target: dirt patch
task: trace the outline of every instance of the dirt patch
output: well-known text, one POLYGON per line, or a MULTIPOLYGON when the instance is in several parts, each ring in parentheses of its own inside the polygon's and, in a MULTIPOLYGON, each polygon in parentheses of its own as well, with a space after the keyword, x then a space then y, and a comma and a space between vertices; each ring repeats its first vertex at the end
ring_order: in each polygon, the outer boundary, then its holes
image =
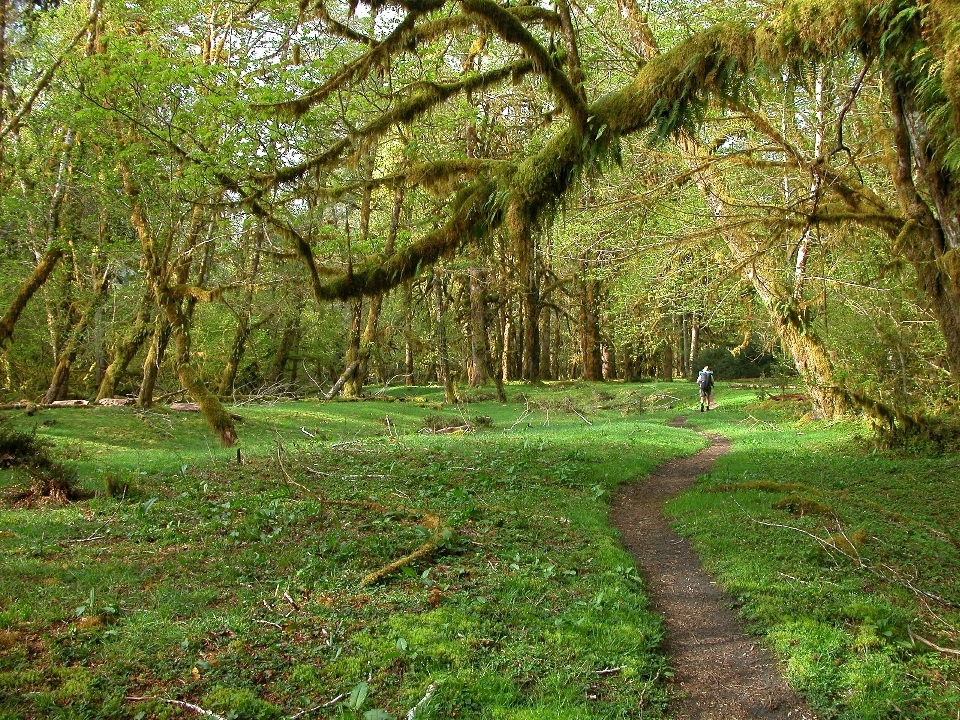
MULTIPOLYGON (((746 634, 731 607, 732 601, 706 574, 688 542, 675 533, 662 513, 665 502, 694 484, 697 477, 710 471, 716 459, 729 450, 729 441, 720 436, 706 435, 713 444, 696 455, 664 464, 643 481, 625 486, 615 500, 610 517, 622 533, 624 546, 637 557, 653 607, 664 617, 667 634, 666 645, 675 676, 675 695, 672 708, 676 720, 743 720, 757 718, 812 720, 816 717, 781 676, 774 658, 757 637, 746 634)), ((682 426, 683 418, 676 419, 671 426, 682 426)))

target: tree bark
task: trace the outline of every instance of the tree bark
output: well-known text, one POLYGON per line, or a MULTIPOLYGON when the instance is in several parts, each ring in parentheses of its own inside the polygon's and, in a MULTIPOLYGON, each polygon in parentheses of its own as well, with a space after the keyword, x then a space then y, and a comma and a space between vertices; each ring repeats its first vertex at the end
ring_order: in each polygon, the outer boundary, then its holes
POLYGON ((488 272, 482 267, 473 267, 468 270, 469 298, 470 357, 469 364, 469 380, 471 387, 479 387, 485 384, 491 376, 487 321, 487 296, 486 287, 488 280, 488 272))
POLYGON ((929 155, 931 144, 927 137, 924 124, 913 108, 910 94, 891 74, 886 76, 898 159, 894 171, 894 183, 907 221, 895 242, 900 246, 916 271, 918 285, 930 303, 944 337, 951 373, 955 379, 960 380, 960 198, 960 193, 947 173, 941 170, 929 155), (918 191, 914 182, 914 170, 922 180, 937 213, 930 206, 918 191))
POLYGON ((603 380, 602 367, 600 323, 598 303, 600 281, 588 276, 588 264, 584 263, 581 268, 584 275, 581 285, 581 300, 580 304, 581 326, 581 354, 583 369, 582 376, 584 380, 593 381, 603 380))
POLYGON ((16 324, 29 301, 48 279, 63 256, 63 250, 52 248, 46 252, 35 267, 29 278, 23 283, 0 322, 0 348, 4 347, 11 339, 16 324))
POLYGON ((661 370, 661 380, 668 382, 674 381, 674 350, 672 342, 669 339, 664 345, 663 350, 661 370))
POLYGON ((148 292, 141 301, 133 326, 128 334, 119 340, 113 354, 113 358, 105 370, 99 385, 96 400, 114 397, 119 379, 150 334, 151 321, 152 315, 151 308, 152 300, 148 292))
MULTIPOLYGON (((357 364, 356 370, 348 377, 344 387, 344 396, 355 397, 360 395, 369 375, 369 363, 371 354, 377 339, 379 318, 382 309, 384 293, 377 293, 371 297, 363 331, 360 337, 356 360, 357 364)), ((393 254, 398 231, 404 195, 403 188, 398 188, 395 193, 390 222, 384 247, 384 256, 393 254)), ((365 240, 369 235, 369 225, 370 203, 369 192, 364 196, 365 202, 362 219, 361 233, 365 240)))
POLYGON ((446 404, 452 404, 458 401, 457 395, 449 361, 445 317, 446 305, 445 296, 446 294, 441 274, 434 267, 433 284, 435 315, 435 339, 437 347, 438 357, 439 378, 444 388, 444 396, 446 404))
POLYGON ((416 375, 414 348, 413 321, 413 299, 412 282, 408 280, 405 284, 404 295, 404 358, 405 362, 404 366, 406 377, 405 385, 409 387, 415 385, 416 375))
POLYGON ((250 333, 250 325, 256 280, 259 270, 261 249, 264 236, 262 225, 258 225, 254 232, 254 244, 248 286, 243 298, 243 304, 240 310, 235 333, 228 358, 221 375, 217 393, 222 398, 233 394, 236 378, 246 347, 246 343, 250 333))
POLYGON ((143 362, 143 373, 137 401, 138 406, 145 409, 153 406, 156 383, 160 367, 164 360, 171 329, 169 323, 164 316, 158 315, 154 324, 153 339, 143 362))
POLYGON ((98 280, 92 296, 78 321, 71 330, 69 338, 62 349, 56 363, 50 383, 44 397, 44 404, 49 404, 58 400, 66 399, 69 392, 70 370, 93 319, 96 311, 106 294, 109 286, 109 275, 106 271, 103 276, 98 280))

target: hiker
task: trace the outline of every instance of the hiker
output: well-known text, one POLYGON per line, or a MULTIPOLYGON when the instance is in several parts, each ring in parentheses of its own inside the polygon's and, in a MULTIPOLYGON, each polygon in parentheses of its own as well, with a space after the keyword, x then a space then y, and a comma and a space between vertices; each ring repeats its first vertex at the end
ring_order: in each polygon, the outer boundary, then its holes
POLYGON ((710 408, 710 401, 712 394, 712 390, 714 382, 714 376, 713 372, 707 364, 699 374, 697 379, 697 383, 700 389, 700 411, 704 412, 705 408, 708 412, 710 408))

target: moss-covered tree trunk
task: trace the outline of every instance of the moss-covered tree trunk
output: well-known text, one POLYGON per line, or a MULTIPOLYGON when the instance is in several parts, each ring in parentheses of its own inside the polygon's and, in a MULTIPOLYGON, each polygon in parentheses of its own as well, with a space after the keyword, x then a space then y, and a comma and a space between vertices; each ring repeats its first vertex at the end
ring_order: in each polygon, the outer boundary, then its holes
POLYGON ((895 242, 916 270, 918 285, 928 301, 943 334, 953 377, 960 381, 960 188, 952 173, 942 166, 945 149, 937 147, 925 119, 915 108, 911 89, 892 72, 886 76, 897 153, 894 180, 901 208, 908 219, 895 242), (919 178, 925 192, 918 191, 914 178, 919 178))
MULTIPOLYGON (((295 308, 295 314, 287 318, 284 322, 279 343, 273 357, 270 368, 267 374, 267 380, 272 383, 281 382, 284 378, 287 366, 291 363, 293 355, 300 343, 302 315, 304 305, 302 301, 298 301, 295 308)), ((293 369, 296 370, 296 364, 293 360, 293 369)), ((294 372, 291 381, 296 377, 294 372)))
POLYGON ((259 270, 261 250, 264 237, 263 226, 259 224, 254 230, 254 243, 247 287, 242 300, 242 305, 238 314, 237 325, 225 365, 221 374, 217 394, 222 397, 232 395, 238 371, 246 349, 247 342, 251 329, 250 324, 252 316, 256 282, 259 270))
POLYGON ((404 285, 404 313, 403 317, 404 327, 404 359, 405 383, 408 387, 416 384, 416 374, 414 344, 413 317, 413 285, 411 281, 407 281, 404 285))
POLYGON ((553 339, 552 328, 552 317, 553 313, 550 307, 543 307, 541 311, 541 324, 539 332, 540 340, 540 372, 541 378, 548 380, 555 379, 555 375, 552 367, 553 363, 552 349, 551 344, 553 339))
POLYGON ((458 401, 449 355, 446 324, 446 290, 442 275, 435 267, 432 284, 434 300, 434 336, 436 345, 438 370, 439 379, 444 388, 444 396, 446 404, 452 404, 458 401))
POLYGON ((104 273, 102 277, 98 280, 92 296, 80 316, 77 322, 72 328, 69 338, 62 348, 53 371, 50 383, 42 401, 47 404, 66 398, 69 393, 70 371, 95 316, 97 310, 106 296, 110 278, 108 273, 104 273))
POLYGON ((487 383, 491 375, 487 320, 487 293, 488 273, 485 268, 475 266, 468 269, 469 315, 469 328, 470 354, 468 372, 471 387, 479 387, 487 383))
POLYGON ((142 368, 142 376, 137 401, 138 406, 145 409, 153 406, 157 379, 160 366, 163 364, 170 335, 171 328, 165 316, 160 315, 155 319, 153 337, 151 343, 145 356, 142 368))
POLYGON ((128 333, 120 338, 114 350, 112 359, 105 370, 99 385, 96 397, 97 401, 115 396, 118 382, 135 356, 151 333, 153 314, 151 297, 148 292, 141 301, 133 324, 128 333))
POLYGON ((16 323, 32 297, 44 284, 56 268, 58 263, 63 257, 63 251, 56 248, 51 248, 42 256, 31 274, 21 286, 4 315, 0 320, 0 349, 11 340, 16 323))

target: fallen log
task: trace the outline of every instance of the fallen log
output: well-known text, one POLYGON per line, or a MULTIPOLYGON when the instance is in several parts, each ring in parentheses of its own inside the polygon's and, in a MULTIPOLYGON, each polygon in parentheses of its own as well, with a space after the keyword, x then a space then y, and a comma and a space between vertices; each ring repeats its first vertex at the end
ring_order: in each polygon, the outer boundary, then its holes
MULTIPOLYGON (((177 402, 169 404, 170 409, 174 411, 185 412, 200 412, 200 407, 198 403, 190 402, 177 402)), ((243 417, 237 414, 230 413, 230 417, 234 420, 239 422, 243 422, 243 417)))

